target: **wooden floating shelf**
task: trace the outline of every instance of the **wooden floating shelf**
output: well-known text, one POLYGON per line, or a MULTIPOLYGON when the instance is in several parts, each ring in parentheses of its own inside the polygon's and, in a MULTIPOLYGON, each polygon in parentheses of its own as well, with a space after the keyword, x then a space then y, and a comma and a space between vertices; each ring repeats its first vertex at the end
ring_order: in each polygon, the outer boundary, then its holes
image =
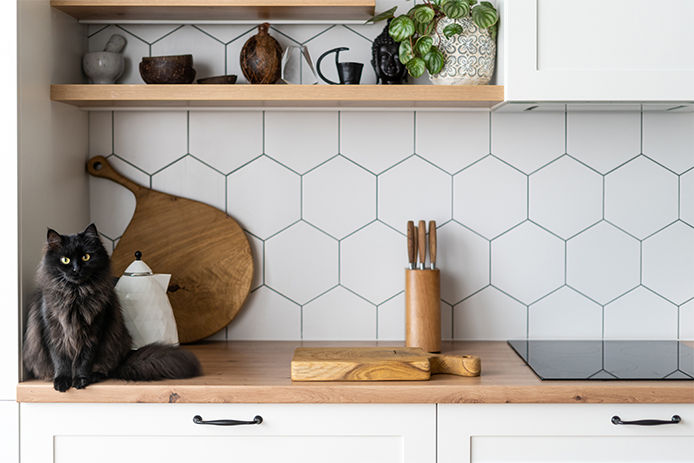
POLYGON ((166 21, 195 20, 213 21, 240 20, 333 20, 366 19, 374 14, 375 0, 51 0, 51 6, 83 21, 96 21, 111 20, 115 21, 146 20, 166 21))
POLYGON ((470 107, 490 108, 504 100, 504 87, 497 86, 379 85, 202 85, 196 84, 174 85, 117 84, 113 85, 80 84, 76 85, 51 85, 51 100, 82 107, 236 107, 242 106, 285 107, 470 107))

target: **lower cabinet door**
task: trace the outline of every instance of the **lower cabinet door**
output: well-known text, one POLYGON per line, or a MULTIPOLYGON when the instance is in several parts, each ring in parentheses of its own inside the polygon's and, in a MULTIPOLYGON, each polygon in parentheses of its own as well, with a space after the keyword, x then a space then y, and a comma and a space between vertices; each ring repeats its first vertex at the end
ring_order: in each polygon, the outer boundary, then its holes
POLYGON ((369 462, 378 463, 436 463, 436 405, 281 404, 21 404, 21 454, 23 463, 142 463, 165 462, 170 463, 251 461, 255 463, 286 462, 317 463, 369 462), (251 423, 233 425, 228 420, 251 423))
POLYGON ((438 463, 473 463, 532 462, 536 463, 563 462, 694 462, 694 404, 468 404, 462 405, 438 405, 438 463), (668 424, 644 425, 643 420, 658 420, 668 424), (626 424, 635 421, 641 424, 626 424))

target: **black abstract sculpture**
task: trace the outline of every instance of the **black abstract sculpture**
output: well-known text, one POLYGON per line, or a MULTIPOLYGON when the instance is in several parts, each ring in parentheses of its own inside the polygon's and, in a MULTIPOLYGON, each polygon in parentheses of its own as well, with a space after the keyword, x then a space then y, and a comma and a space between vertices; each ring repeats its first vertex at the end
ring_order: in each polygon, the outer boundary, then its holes
POLYGON ((399 55, 399 44, 392 39, 388 32, 389 25, 391 20, 387 24, 379 36, 377 36, 373 42, 372 49, 372 58, 371 63, 375 71, 377 78, 377 83, 388 84, 402 84, 406 82, 407 78, 407 68, 400 62, 399 55))

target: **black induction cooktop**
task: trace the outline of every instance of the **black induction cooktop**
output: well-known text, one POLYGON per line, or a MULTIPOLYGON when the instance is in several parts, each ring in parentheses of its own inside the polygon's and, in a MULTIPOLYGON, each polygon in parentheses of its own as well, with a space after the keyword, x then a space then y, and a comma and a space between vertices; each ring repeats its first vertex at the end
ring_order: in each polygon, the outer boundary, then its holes
POLYGON ((507 342, 533 371, 543 380, 627 380, 694 380, 694 348, 680 341, 638 340, 511 340, 507 342))

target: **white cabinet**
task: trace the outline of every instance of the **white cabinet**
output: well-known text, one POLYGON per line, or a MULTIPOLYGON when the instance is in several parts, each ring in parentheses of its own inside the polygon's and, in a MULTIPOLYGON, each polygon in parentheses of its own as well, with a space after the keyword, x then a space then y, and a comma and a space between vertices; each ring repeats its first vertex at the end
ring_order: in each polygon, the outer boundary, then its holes
POLYGON ((567 462, 694 462, 694 404, 474 404, 470 405, 438 405, 438 463, 567 462), (680 423, 652 426, 616 425, 611 422, 613 416, 618 416, 624 421, 651 419, 670 420, 675 414, 681 417, 680 423))
POLYGON ((507 100, 512 102, 555 101, 638 101, 694 101, 694 2, 689 0, 531 0, 506 0, 503 5, 503 79, 507 100))
POLYGON ((363 463, 436 463, 436 406, 432 404, 393 405, 367 404, 149 404, 22 404, 21 408, 21 451, 23 463, 92 463, 96 461, 103 463, 149 463, 159 461, 187 463, 194 461, 251 461, 261 463, 287 462, 316 463, 345 463, 357 461, 363 463), (194 424, 193 417, 198 414, 205 420, 235 419, 252 420, 257 414, 263 418, 260 425, 220 426, 194 424))

